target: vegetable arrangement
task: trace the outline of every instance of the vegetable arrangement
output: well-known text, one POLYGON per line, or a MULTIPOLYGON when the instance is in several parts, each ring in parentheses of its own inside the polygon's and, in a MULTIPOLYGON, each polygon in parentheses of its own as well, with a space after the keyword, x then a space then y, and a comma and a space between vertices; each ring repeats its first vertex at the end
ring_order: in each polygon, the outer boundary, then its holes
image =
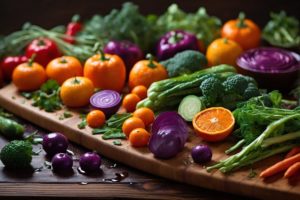
MULTIPOLYGON (((299 43, 299 21, 282 13, 272 14, 272 18, 263 31, 242 13, 236 18, 222 24, 218 18, 208 15, 203 7, 194 13, 185 13, 174 3, 162 16, 152 15, 144 16, 140 13, 137 6, 126 2, 120 10, 113 10, 106 16, 95 15, 85 23, 79 21, 79 16, 75 16, 66 28, 58 27, 48 30, 26 23, 23 29, 5 37, 0 46, 0 71, 6 81, 11 80, 24 97, 32 100, 32 105, 49 112, 53 112, 65 107, 82 108, 88 112, 81 115, 82 120, 77 128, 84 129, 87 125, 92 129, 91 134, 101 134, 104 140, 113 139, 113 145, 122 145, 121 140, 127 140, 133 148, 148 148, 157 159, 172 159, 183 150, 190 134, 189 123, 193 126, 195 134, 208 143, 195 146, 191 151, 191 156, 195 163, 204 165, 211 160, 213 151, 209 147, 209 142, 221 142, 229 137, 240 140, 224 153, 229 154, 240 151, 207 168, 208 172, 216 168, 224 173, 228 173, 266 158, 293 149, 286 159, 261 173, 260 177, 267 177, 286 169, 286 177, 291 177, 299 170, 300 114, 299 103, 281 98, 281 93, 274 91, 267 93, 267 89, 289 90, 294 83, 300 70, 300 56, 296 53, 278 48, 260 47, 261 37, 274 45, 284 47, 297 47, 299 43), (286 78, 287 86, 282 84, 286 78)), ((72 157, 67 153, 68 143, 66 137, 59 133, 51 133, 43 138, 43 149, 51 159, 53 171, 60 172, 72 169, 73 163, 72 157)), ((0 158, 6 167, 13 168, 31 166, 32 146, 27 140, 11 142, 1 150, 0 158), (16 159, 21 164, 15 165, 16 159)), ((10 119, 0 116, 0 133, 13 139, 21 139, 25 128, 10 119)), ((89 152, 80 157, 79 163, 82 170, 91 172, 98 170, 101 164, 101 157, 95 153, 89 152)))

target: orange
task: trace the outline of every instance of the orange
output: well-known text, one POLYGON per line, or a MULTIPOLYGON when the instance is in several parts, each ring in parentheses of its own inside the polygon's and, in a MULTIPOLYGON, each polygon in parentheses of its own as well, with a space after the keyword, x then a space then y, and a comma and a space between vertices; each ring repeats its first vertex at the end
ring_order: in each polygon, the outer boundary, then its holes
POLYGON ((83 68, 80 62, 77 58, 70 56, 64 56, 52 60, 47 66, 46 69, 47 76, 51 79, 52 79, 56 80, 59 84, 60 85, 66 80, 69 78, 77 76, 82 76, 83 74, 83 68))
POLYGON ((31 60, 31 61, 18 65, 13 71, 12 80, 16 87, 21 91, 33 91, 39 89, 41 86, 47 79, 46 73, 44 68, 39 64, 31 60))
POLYGON ((146 87, 142 85, 137 85, 139 86, 135 86, 132 90, 131 93, 138 95, 140 98, 141 99, 145 99, 147 96, 147 89, 146 87))
POLYGON ((129 75, 129 79, 128 83, 130 88, 134 88, 134 87, 139 85, 143 85, 148 88, 153 82, 159 81, 168 78, 168 74, 167 71, 164 66, 153 60, 153 56, 150 55, 148 56, 149 60, 143 60, 139 61, 135 64, 131 70, 129 75))
POLYGON ((87 78, 83 77, 74 77, 68 79, 62 84, 60 92, 60 96, 62 101, 66 106, 71 107, 79 107, 88 105, 90 97, 93 95, 94 89, 93 83, 87 78))
POLYGON ((124 121, 124 122, 122 126, 122 130, 124 134, 125 133, 126 136, 129 137, 131 131, 137 128, 145 128, 145 126, 142 120, 136 117, 131 117, 124 121))
POLYGON ((234 66, 236 66, 236 60, 238 57, 243 51, 239 44, 231 40, 224 38, 220 38, 215 40, 208 46, 206 54, 209 66, 213 66, 221 64, 226 64, 234 66))
POLYGON ((134 111, 133 116, 138 118, 142 119, 143 123, 144 121, 145 126, 147 126, 153 123, 154 119, 155 119, 155 115, 153 111, 151 109, 145 107, 141 108, 140 108, 134 111))
POLYGON ((136 108, 137 103, 141 100, 136 94, 127 94, 124 98, 122 104, 122 105, 126 110, 128 112, 133 112, 136 108))
POLYGON ((208 141, 214 142, 216 141, 220 141, 224 139, 232 132, 234 127, 235 121, 234 117, 230 110, 227 109, 222 107, 212 107, 207 109, 206 109, 196 114, 194 118, 193 119, 193 126, 195 130, 196 133, 205 140, 208 141))
POLYGON ((139 128, 132 130, 129 136, 129 140, 132 146, 135 147, 143 147, 147 146, 150 138, 150 134, 149 132, 142 128, 139 128))
POLYGON ((89 112, 86 118, 87 123, 91 128, 95 128, 103 126, 105 122, 105 115, 102 111, 98 110, 94 110, 89 112))

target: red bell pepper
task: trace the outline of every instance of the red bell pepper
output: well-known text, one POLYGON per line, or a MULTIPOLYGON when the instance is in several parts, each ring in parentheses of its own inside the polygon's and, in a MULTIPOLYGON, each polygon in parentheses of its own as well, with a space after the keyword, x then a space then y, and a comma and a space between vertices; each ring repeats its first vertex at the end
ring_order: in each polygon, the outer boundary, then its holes
POLYGON ((35 61, 45 67, 46 67, 49 62, 55 58, 62 56, 55 42, 49 39, 45 38, 39 38, 34 40, 27 46, 25 55, 29 58, 34 54, 36 54, 35 61))
POLYGON ((74 35, 75 37, 76 35, 80 30, 81 32, 82 26, 82 24, 78 21, 80 20, 80 16, 79 15, 75 15, 72 17, 72 21, 68 24, 67 29, 65 34, 69 37, 65 38, 65 41, 70 43, 73 44, 75 43, 74 35))
POLYGON ((28 59, 27 57, 22 55, 23 56, 9 56, 4 58, 0 63, 0 68, 3 73, 4 80, 10 81, 11 80, 13 71, 18 65, 28 61, 28 59))

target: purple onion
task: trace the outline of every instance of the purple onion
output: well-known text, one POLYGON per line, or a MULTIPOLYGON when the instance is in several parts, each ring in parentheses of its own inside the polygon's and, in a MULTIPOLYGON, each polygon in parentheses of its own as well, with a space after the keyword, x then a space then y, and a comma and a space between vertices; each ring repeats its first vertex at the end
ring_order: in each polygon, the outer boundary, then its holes
POLYGON ((198 145, 194 147, 193 146, 191 153, 191 155, 195 163, 199 163, 200 164, 205 163, 211 161, 212 156, 212 152, 210 148, 206 145, 198 145))
POLYGON ((66 137, 63 134, 59 133, 51 133, 45 136, 44 135, 42 144, 43 148, 48 155, 51 156, 52 156, 58 153, 62 153, 66 152, 66 151, 68 147, 68 141, 66 137))
POLYGON ((101 157, 96 153, 92 152, 88 152, 84 154, 80 157, 79 164, 81 169, 87 172, 91 172, 99 170, 99 168, 101 164, 101 157))
POLYGON ((171 31, 162 36, 159 41, 157 47, 157 58, 160 60, 165 60, 172 57, 179 52, 181 52, 185 50, 194 50, 199 51, 198 39, 195 35, 185 31, 181 30, 174 30, 176 31, 171 31))
POLYGON ((90 104, 95 108, 100 110, 106 114, 104 115, 108 118, 117 112, 121 104, 121 97, 119 93, 115 91, 111 90, 102 90, 102 91, 95 93, 90 99, 90 104))
POLYGON ((143 52, 142 51, 139 46, 129 41, 109 41, 104 48, 104 52, 110 54, 115 54, 121 57, 125 64, 126 65, 127 73, 129 73, 134 64, 140 60, 142 60, 144 56, 143 52))
POLYGON ((59 154, 55 154, 51 161, 52 163, 52 167, 54 171, 60 172, 72 170, 73 162, 72 157, 65 153, 57 153, 59 154))

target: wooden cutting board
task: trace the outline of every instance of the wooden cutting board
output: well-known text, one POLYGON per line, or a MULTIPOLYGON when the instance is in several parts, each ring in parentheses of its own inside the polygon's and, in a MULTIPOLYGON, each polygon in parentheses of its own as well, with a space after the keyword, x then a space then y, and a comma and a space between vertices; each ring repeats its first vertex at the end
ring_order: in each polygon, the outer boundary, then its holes
MULTIPOLYGON (((40 126, 51 131, 61 132, 71 140, 89 149, 98 151, 100 154, 138 169, 157 175, 174 180, 194 185, 217 190, 260 198, 267 199, 300 199, 300 177, 295 177, 294 181, 282 178, 282 174, 264 181, 258 177, 248 178, 250 172, 250 168, 246 168, 227 175, 222 174, 218 170, 208 174, 204 166, 193 163, 190 154, 191 148, 196 145, 204 142, 191 131, 188 141, 183 151, 174 158, 169 160, 162 160, 154 158, 147 148, 132 148, 127 141, 122 141, 122 146, 117 146, 113 145, 112 140, 103 140, 101 135, 92 135, 89 126, 82 130, 78 129, 77 125, 81 120, 76 110, 71 110, 73 117, 61 120, 58 118, 63 114, 64 110, 53 113, 48 113, 30 105, 32 103, 19 95, 15 87, 12 84, 0 89, 0 106, 5 108, 11 112, 40 126)), ((210 165, 217 161, 226 157, 224 151, 233 143, 226 142, 209 144, 213 152, 213 157, 212 162, 206 165, 210 165)), ((276 161, 283 157, 277 156, 260 162, 252 166, 253 170, 258 173, 276 161)))

